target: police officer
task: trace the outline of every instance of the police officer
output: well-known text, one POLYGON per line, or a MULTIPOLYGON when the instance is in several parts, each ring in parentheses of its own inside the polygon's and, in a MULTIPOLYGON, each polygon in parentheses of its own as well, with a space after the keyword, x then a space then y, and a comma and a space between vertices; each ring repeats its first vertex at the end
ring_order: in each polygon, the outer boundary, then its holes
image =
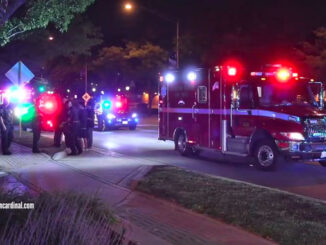
POLYGON ((91 99, 87 105, 86 109, 87 113, 87 148, 92 148, 93 142, 93 134, 94 124, 95 110, 94 106, 95 107, 94 103, 91 99))
POLYGON ((7 99, 5 99, 0 109, 0 124, 1 138, 2 154, 5 155, 10 155, 12 154, 9 150, 13 137, 13 115, 14 117, 13 109, 10 103, 7 99))
MULTIPOLYGON (((81 146, 83 145, 86 150, 88 144, 87 141, 87 123, 88 119, 87 114, 87 110, 84 104, 84 101, 80 101, 79 108, 79 136, 78 143, 82 143, 81 146)), ((82 150, 82 147, 81 148, 82 150)))
POLYGON ((32 122, 33 141, 33 145, 32 150, 33 153, 40 153, 39 146, 39 142, 41 134, 42 115, 39 111, 38 111, 36 110, 35 116, 32 122))
POLYGON ((66 110, 65 114, 64 125, 64 132, 66 141, 66 145, 71 149, 71 153, 68 155, 76 155, 82 153, 82 149, 80 144, 78 141, 79 126, 79 122, 78 103, 76 106, 76 103, 72 103, 72 101, 67 101, 65 110, 66 110))
POLYGON ((54 145, 55 147, 59 147, 61 146, 61 142, 63 131, 64 116, 65 117, 64 109, 62 109, 62 104, 66 104, 67 99, 63 99, 62 102, 61 106, 60 104, 60 109, 57 116, 56 120, 54 136, 54 145))

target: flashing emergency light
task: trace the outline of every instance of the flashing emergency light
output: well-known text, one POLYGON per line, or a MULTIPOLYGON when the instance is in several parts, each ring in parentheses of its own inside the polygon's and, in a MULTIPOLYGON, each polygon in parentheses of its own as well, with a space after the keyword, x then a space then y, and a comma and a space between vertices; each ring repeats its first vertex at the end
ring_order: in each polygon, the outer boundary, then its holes
POLYGON ((38 91, 39 89, 40 94, 41 93, 45 92, 46 88, 45 90, 45 86, 39 86, 38 91))
POLYGON ((175 81, 175 77, 172 73, 168 73, 167 75, 166 73, 165 80, 167 83, 171 83, 175 81))
POLYGON ((117 101, 115 104, 116 108, 121 108, 122 106, 122 102, 121 101, 117 101))
POLYGON ((35 108, 33 104, 29 103, 25 103, 18 106, 14 109, 14 113, 17 118, 21 119, 21 121, 25 122, 29 122, 33 120, 35 116, 35 108))
POLYGON ((55 126, 55 122, 51 119, 47 119, 43 121, 42 120, 42 124, 41 126, 42 130, 49 131, 53 131, 55 126))
POLYGON ((114 114, 110 113, 107 115, 107 118, 110 120, 117 118, 116 117, 114 114))
POLYGON ((137 113, 133 113, 132 116, 132 118, 136 118, 138 116, 137 113))
POLYGON ((196 80, 197 78, 197 74, 194 72, 192 71, 187 74, 187 79, 192 82, 196 80))
POLYGON ((5 95, 8 99, 10 102, 15 103, 19 103, 24 102, 30 99, 31 95, 31 91, 24 87, 20 86, 12 86, 6 90, 5 95))
POLYGON ((37 100, 37 109, 42 113, 45 115, 54 115, 58 113, 61 109, 61 100, 56 95, 52 94, 42 94, 37 100))
POLYGON ((104 109, 110 109, 112 105, 111 101, 107 100, 105 101, 103 101, 102 106, 104 109))
POLYGON ((228 67, 228 71, 227 72, 229 76, 236 76, 237 74, 237 69, 234 67, 228 67))
POLYGON ((277 79, 281 82, 286 82, 288 79, 289 81, 289 79, 291 75, 289 70, 285 68, 282 68, 278 70, 276 74, 277 79))

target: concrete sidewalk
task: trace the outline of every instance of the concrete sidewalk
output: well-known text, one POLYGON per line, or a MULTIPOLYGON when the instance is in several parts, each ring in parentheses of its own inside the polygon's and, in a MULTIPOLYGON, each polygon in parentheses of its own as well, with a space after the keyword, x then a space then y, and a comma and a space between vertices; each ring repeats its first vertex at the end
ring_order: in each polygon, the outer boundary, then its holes
POLYGON ((23 183, 36 191, 46 191, 50 192, 61 191, 76 191, 97 196, 105 201, 123 221, 127 229, 127 238, 140 244, 248 244, 273 244, 273 243, 241 229, 190 211, 174 204, 134 191, 131 186, 150 169, 149 163, 142 159, 126 157, 120 154, 108 151, 96 149, 86 152, 81 156, 65 158, 54 160, 45 154, 31 154, 30 148, 14 144, 12 150, 14 154, 10 156, 0 156, 0 168, 4 171, 9 173, 23 183))

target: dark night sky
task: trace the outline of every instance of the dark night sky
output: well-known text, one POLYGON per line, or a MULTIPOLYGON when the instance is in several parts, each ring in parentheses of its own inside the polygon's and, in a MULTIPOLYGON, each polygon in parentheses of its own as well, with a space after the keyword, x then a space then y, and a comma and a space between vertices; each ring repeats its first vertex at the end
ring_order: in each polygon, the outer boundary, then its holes
MULTIPOLYGON (((312 36, 312 31, 321 26, 326 26, 326 1, 316 0, 302 0, 298 1, 290 0, 176 0, 138 0, 137 3, 165 14, 172 18, 179 19, 181 24, 181 35, 192 33, 206 50, 206 52, 216 55, 223 53, 218 48, 218 42, 230 42, 221 38, 223 35, 236 34, 239 44, 233 43, 226 49, 245 49, 256 48, 256 56, 266 60, 268 49, 274 57, 291 56, 289 49, 300 42, 312 36)), ((139 10, 132 14, 127 14, 122 11, 123 0, 97 0, 95 4, 89 8, 86 14, 93 22, 101 27, 105 37, 105 45, 121 45, 124 40, 133 40, 137 41, 148 40, 169 50, 173 50, 172 41, 175 35, 175 24, 164 21, 152 14, 139 10)), ((194 60, 198 59, 200 54, 194 55, 194 60)), ((229 55, 226 51, 224 55, 229 55)))
MULTIPOLYGON (((159 11, 174 18, 179 18, 181 22, 182 31, 195 30, 195 31, 206 30, 219 33, 239 29, 249 32, 253 34, 263 31, 267 34, 283 36, 289 40, 306 37, 313 29, 322 25, 326 25, 326 1, 316 0, 302 0, 298 1, 276 0, 179 0, 144 0, 137 2, 145 6, 159 11)), ((139 11, 134 14, 125 14, 121 9, 121 5, 123 1, 97 0, 95 4, 87 11, 87 15, 97 24, 101 26, 106 38, 109 43, 116 43, 125 38, 137 39, 140 37, 145 37, 165 39, 172 38, 167 36, 160 36, 157 34, 174 34, 174 26, 154 16, 143 11, 139 11)))

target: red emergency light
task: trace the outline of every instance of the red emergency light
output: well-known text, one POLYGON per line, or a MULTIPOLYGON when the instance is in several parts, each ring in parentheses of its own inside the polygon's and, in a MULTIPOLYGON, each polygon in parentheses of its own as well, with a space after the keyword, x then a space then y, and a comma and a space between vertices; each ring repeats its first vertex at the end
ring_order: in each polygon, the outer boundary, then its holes
POLYGON ((58 114, 60 112, 61 108, 61 101, 59 97, 57 95, 53 94, 41 94, 37 100, 37 110, 44 115, 50 116, 54 116, 58 114))
POLYGON ((291 71, 288 69, 284 68, 280 68, 276 73, 277 80, 281 82, 287 82, 291 77, 291 71))
POLYGON ((55 123, 53 118, 44 118, 44 120, 42 120, 42 122, 41 126, 42 130, 47 131, 53 131, 55 127, 55 123))
POLYGON ((236 76, 237 74, 237 69, 234 67, 227 67, 227 72, 229 76, 236 76))
MULTIPOLYGON (((243 65, 238 61, 236 60, 228 60, 228 61, 224 63, 225 64, 221 67, 225 78, 229 81, 235 81, 241 79, 244 69, 243 65)), ((220 67, 218 67, 217 71, 220 71, 220 67)))

